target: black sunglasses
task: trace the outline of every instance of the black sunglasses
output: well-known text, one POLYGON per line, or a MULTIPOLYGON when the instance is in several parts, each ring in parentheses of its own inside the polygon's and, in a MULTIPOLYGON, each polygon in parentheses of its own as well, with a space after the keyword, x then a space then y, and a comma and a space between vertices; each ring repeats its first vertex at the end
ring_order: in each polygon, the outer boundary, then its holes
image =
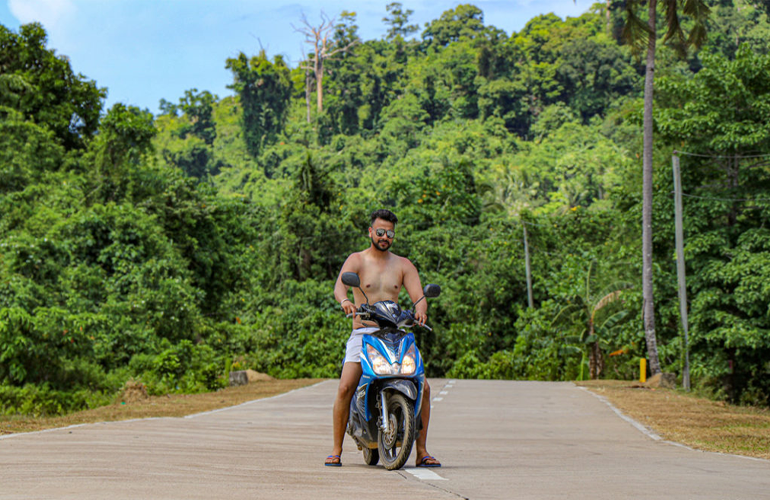
POLYGON ((380 228, 379 228, 375 230, 375 233, 377 237, 382 237, 387 234, 388 239, 393 239, 396 233, 392 230, 387 230, 380 228))

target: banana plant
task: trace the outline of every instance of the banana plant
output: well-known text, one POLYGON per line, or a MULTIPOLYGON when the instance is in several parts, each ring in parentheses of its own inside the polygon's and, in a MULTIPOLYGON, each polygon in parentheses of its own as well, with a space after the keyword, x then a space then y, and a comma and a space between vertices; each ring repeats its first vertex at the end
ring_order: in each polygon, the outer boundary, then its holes
POLYGON ((584 356, 581 365, 580 379, 583 379, 583 367, 587 350, 589 361, 589 372, 591 380, 598 378, 602 371, 604 366, 602 347, 608 348, 612 339, 612 331, 628 316, 628 311, 622 308, 623 303, 621 299, 622 292, 632 287, 630 283, 622 281, 613 282, 596 292, 597 270, 597 264, 595 260, 590 263, 586 277, 583 293, 574 297, 567 306, 563 307, 556 315, 552 321, 552 325, 579 325, 580 334, 566 337, 564 342, 568 346, 579 347, 584 356))

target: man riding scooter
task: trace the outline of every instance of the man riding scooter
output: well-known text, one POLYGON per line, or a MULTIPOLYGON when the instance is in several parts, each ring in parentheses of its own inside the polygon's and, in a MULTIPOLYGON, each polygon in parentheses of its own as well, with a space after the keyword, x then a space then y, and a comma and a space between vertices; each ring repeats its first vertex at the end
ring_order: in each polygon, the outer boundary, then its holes
MULTIPOLYGON (((344 263, 334 289, 335 298, 347 315, 353 315, 353 330, 347 344, 345 360, 333 410, 333 450, 325 462, 325 466, 341 466, 342 446, 349 414, 350 404, 362 373, 360 358, 363 334, 373 332, 378 327, 365 324, 355 313, 361 305, 368 303, 360 289, 353 289, 353 301, 348 296, 348 288, 341 280, 342 273, 351 272, 359 275, 362 289, 371 303, 389 300, 397 303, 401 288, 405 287, 412 301, 416 303, 414 317, 419 324, 424 325, 427 318, 427 301, 420 301, 423 291, 417 269, 409 260, 392 253, 390 249, 395 236, 396 215, 389 210, 381 209, 372 213, 369 230, 370 246, 366 250, 351 254, 344 263)), ((426 444, 430 414, 430 388, 426 381, 422 396, 421 431, 416 441, 417 467, 440 467, 441 463, 427 452, 426 444)))

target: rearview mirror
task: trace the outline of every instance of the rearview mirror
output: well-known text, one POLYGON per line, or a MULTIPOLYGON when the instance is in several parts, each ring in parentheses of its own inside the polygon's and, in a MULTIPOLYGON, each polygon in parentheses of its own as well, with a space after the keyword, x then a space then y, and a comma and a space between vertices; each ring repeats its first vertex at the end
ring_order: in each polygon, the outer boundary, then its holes
POLYGON ((436 284, 429 284, 424 287, 423 293, 425 297, 431 298, 438 297, 441 292, 441 287, 436 284))
POLYGON ((347 286, 356 287, 360 287, 360 280, 359 276, 355 273, 351 272, 346 272, 342 274, 341 279, 342 283, 347 286))

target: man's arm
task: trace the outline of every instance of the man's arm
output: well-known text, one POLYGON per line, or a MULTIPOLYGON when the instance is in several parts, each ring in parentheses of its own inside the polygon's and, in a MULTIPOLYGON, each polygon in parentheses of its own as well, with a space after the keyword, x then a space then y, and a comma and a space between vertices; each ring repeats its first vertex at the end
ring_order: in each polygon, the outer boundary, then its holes
MULTIPOLYGON (((423 295, 423 290, 417 269, 409 260, 404 258, 404 274, 403 283, 413 303, 420 299, 423 295)), ((415 318, 420 325, 424 325, 427 318, 427 303, 424 299, 415 306, 415 318)))
POLYGON ((344 263, 336 281, 334 291, 335 300, 341 305, 346 314, 350 314, 356 311, 356 303, 348 298, 348 291, 349 287, 342 282, 341 277, 343 273, 348 272, 358 273, 360 266, 360 258, 358 254, 354 253, 349 256, 344 263))

